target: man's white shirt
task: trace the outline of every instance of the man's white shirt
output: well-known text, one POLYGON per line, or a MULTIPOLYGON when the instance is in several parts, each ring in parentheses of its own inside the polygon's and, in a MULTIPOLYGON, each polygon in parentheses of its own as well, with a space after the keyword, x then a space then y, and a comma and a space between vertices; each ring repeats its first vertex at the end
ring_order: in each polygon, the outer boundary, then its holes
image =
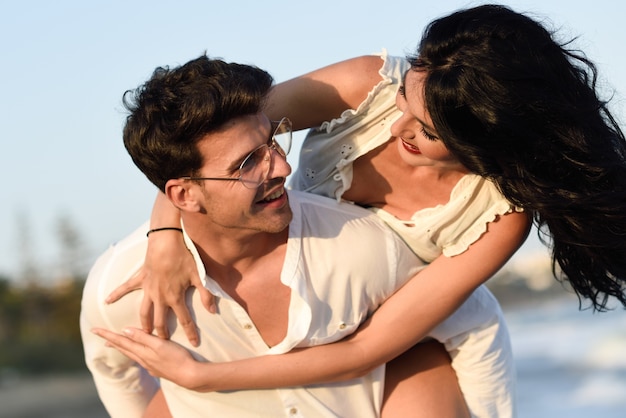
MULTIPOLYGON (((207 289, 217 296, 218 314, 209 314, 203 307, 197 292, 188 292, 188 302, 197 325, 201 341, 199 347, 192 347, 172 316, 170 324, 171 339, 188 348, 196 359, 203 361, 222 362, 263 355, 284 353, 295 347, 313 346, 337 341, 352 333, 382 302, 425 266, 376 215, 360 207, 297 191, 289 191, 289 200, 294 216, 289 226, 289 238, 281 278, 282 283, 291 289, 288 328, 285 339, 274 347, 267 346, 245 310, 227 294, 206 273, 195 247, 185 233, 185 239, 196 261, 199 273, 207 289)), ((144 224, 127 238, 112 246, 97 260, 90 273, 84 290, 80 322, 87 365, 93 376, 101 399, 112 417, 140 417, 159 384, 140 367, 115 350, 104 346, 104 341, 90 332, 92 327, 101 327, 120 332, 125 326, 139 326, 139 306, 144 293, 133 292, 114 304, 108 305, 103 301, 108 294, 138 271, 145 258, 148 225, 144 224)), ((384 378, 384 365, 361 378, 337 383, 275 389, 201 393, 187 390, 165 380, 161 384, 173 417, 230 416, 251 417, 376 417, 380 411, 384 378)))

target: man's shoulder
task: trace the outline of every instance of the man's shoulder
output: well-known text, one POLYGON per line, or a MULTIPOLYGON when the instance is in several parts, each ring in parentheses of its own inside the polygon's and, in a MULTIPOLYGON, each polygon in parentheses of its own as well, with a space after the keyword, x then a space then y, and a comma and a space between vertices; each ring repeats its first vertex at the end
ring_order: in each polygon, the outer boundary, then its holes
POLYGON ((294 219, 291 224, 292 232, 292 237, 297 236, 304 238, 332 238, 338 244, 347 240, 364 240, 375 241, 379 243, 391 239, 396 239, 396 235, 390 229, 380 218, 371 211, 350 203, 338 202, 332 199, 300 191, 290 191, 289 195, 294 215, 294 219))
POLYGON ((343 216, 359 218, 366 218, 379 219, 372 212, 360 206, 346 202, 342 202, 323 196, 297 190, 289 190, 289 194, 290 204, 299 206, 306 209, 310 209, 328 216, 343 216))
POLYGON ((133 276, 143 264, 147 247, 146 231, 149 223, 145 223, 123 239, 109 246, 97 259, 90 271, 83 289, 81 308, 81 328, 86 324, 118 330, 127 325, 140 325, 132 320, 138 311, 142 292, 132 292, 115 303, 111 304, 104 303, 105 299, 113 290, 133 276))
POLYGON ((89 272, 88 281, 100 281, 104 280, 121 282, 126 280, 129 276, 133 274, 142 263, 144 259, 147 246, 147 242, 146 233, 149 227, 149 223, 147 222, 119 241, 109 246, 98 258, 89 272))

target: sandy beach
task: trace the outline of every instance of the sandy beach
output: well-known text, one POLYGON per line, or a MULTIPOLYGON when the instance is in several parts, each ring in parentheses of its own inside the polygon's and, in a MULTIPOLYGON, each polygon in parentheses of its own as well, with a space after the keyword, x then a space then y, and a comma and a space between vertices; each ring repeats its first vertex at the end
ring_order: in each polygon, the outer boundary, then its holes
POLYGON ((105 418, 109 416, 100 402, 93 381, 88 373, 74 375, 38 377, 34 378, 17 377, 6 379, 0 383, 0 418, 105 418))

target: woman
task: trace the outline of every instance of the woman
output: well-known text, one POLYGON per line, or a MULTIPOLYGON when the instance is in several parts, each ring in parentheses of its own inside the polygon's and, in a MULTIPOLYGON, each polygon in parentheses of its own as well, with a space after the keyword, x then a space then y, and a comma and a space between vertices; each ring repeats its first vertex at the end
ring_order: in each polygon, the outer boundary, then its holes
MULTIPOLYGON (((416 56, 409 58, 411 70, 407 72, 397 98, 399 117, 392 112, 382 120, 393 119, 392 138, 382 144, 372 143, 368 151, 358 159, 340 159, 339 165, 326 170, 324 164, 301 158, 296 188, 317 187, 331 183, 323 173, 336 171, 334 195, 374 208, 401 234, 419 240, 425 235, 417 229, 425 215, 447 210, 461 191, 473 190, 472 181, 485 181, 503 194, 509 206, 472 239, 456 239, 423 271, 387 301, 357 333, 341 342, 276 356, 223 364, 197 364, 174 346, 136 331, 130 336, 138 342, 107 334, 116 346, 155 373, 200 390, 239 389, 342 380, 387 361, 414 345, 435 325, 456 309, 468 294, 494 273, 519 245, 526 233, 526 217, 514 209, 522 206, 543 233, 550 235, 554 261, 581 299, 587 297, 598 311, 606 308, 610 296, 626 305, 624 290, 626 239, 626 168, 624 135, 595 90, 596 68, 582 56, 556 43, 545 28, 527 17, 500 6, 483 6, 451 14, 428 25, 416 56), (178 369, 159 366, 159 358, 175 359, 178 369), (372 175, 381 177, 385 181, 371 182, 372 175), (299 365, 308 364, 305 374, 299 365)), ((308 76, 308 85, 337 86, 340 91, 337 102, 352 103, 351 94, 342 95, 339 83, 328 82, 339 72, 350 71, 344 78, 358 74, 350 64, 336 65, 308 76)), ((304 145, 314 147, 324 131, 317 131, 304 145)), ((429 239, 438 247, 439 235, 430 231, 429 239)), ((349 142, 337 152, 353 153, 349 142)), ((330 136, 335 122, 323 125, 330 136)), ((373 90, 369 96, 376 97, 381 93, 373 90)))

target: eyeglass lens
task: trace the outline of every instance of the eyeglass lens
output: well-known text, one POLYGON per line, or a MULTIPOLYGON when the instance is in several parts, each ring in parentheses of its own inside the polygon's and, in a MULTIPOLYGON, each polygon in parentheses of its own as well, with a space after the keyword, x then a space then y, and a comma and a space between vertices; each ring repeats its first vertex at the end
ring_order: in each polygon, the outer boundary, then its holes
POLYGON ((291 124, 287 118, 280 121, 274 132, 272 145, 264 144, 255 150, 245 159, 240 167, 240 179, 244 186, 251 188, 256 188, 266 180, 269 174, 271 163, 271 151, 273 147, 284 158, 290 150, 292 137, 291 124))
POLYGON ((281 150, 277 149, 277 150, 284 158, 289 152, 291 147, 292 139, 292 128, 291 123, 287 118, 281 120, 278 125, 274 132, 273 138, 277 146, 281 148, 281 150))

